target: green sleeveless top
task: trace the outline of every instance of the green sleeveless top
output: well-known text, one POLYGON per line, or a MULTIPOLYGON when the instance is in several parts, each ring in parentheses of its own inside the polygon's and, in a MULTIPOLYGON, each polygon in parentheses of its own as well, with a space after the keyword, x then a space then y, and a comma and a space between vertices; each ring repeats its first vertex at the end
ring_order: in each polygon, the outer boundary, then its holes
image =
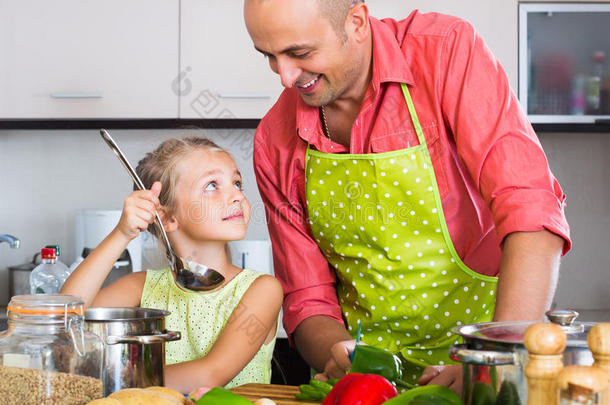
MULTIPOLYGON (((198 359, 207 355, 235 309, 239 310, 238 304, 254 280, 265 273, 244 269, 238 275, 219 290, 207 293, 188 292, 181 289, 174 282, 171 272, 168 268, 161 270, 148 270, 141 300, 141 307, 165 310, 170 312, 165 321, 165 327, 169 330, 182 331, 182 339, 165 344, 165 360, 167 365, 198 359)), ((275 338, 262 346, 252 359, 236 377, 224 387, 230 388, 248 383, 271 383, 271 361, 275 343, 275 338)))

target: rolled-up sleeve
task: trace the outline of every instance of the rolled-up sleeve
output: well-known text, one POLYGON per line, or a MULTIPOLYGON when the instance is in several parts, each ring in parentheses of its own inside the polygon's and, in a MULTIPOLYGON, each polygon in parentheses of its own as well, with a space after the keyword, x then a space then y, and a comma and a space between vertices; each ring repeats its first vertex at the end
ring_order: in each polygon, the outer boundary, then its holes
POLYGON ((460 161, 464 164, 492 212, 498 235, 501 241, 510 233, 518 231, 536 231, 546 229, 565 239, 563 254, 571 249, 569 228, 565 215, 565 196, 559 184, 551 172, 543 149, 516 96, 511 88, 504 70, 471 25, 463 21, 458 21, 450 28, 440 55, 438 91, 444 111, 444 119, 451 129, 460 161))
POLYGON ((273 156, 273 160, 268 156, 266 143, 259 139, 266 136, 263 121, 257 130, 255 137, 254 160, 254 168, 260 193, 265 207, 266 218, 273 249, 275 275, 282 284, 284 292, 283 315, 283 325, 289 337, 304 319, 316 315, 324 315, 343 323, 340 307, 338 303, 335 287, 336 279, 334 273, 310 233, 310 227, 307 221, 307 211, 296 196, 295 184, 300 183, 296 178, 290 180, 293 168, 290 158, 283 156, 273 156))

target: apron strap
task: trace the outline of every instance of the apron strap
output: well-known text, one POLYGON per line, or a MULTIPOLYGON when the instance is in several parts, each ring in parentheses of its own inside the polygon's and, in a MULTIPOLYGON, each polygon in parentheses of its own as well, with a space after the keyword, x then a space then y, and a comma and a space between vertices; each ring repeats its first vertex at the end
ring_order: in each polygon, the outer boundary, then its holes
POLYGON ((404 97, 405 98, 412 122, 416 132, 420 145, 426 145, 426 141, 414 106, 408 87, 405 83, 401 83, 401 86, 404 97))

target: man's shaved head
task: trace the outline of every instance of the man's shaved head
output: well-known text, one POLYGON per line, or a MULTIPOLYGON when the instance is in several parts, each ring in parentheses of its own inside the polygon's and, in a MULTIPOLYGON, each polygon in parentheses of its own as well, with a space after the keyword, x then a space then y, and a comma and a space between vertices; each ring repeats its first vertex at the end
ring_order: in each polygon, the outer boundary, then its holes
POLYGON ((336 33, 343 39, 345 40, 346 36, 344 24, 350 9, 354 4, 360 3, 364 3, 364 0, 316 0, 317 3, 322 16, 328 19, 336 33))

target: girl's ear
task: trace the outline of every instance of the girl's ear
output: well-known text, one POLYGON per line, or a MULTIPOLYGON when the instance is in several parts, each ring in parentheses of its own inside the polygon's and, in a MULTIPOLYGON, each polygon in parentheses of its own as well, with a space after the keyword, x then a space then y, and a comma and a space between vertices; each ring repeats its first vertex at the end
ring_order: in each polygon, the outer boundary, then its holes
POLYGON ((178 229, 178 222, 175 216, 171 212, 168 208, 161 206, 158 210, 159 215, 163 224, 166 233, 170 233, 178 229))

